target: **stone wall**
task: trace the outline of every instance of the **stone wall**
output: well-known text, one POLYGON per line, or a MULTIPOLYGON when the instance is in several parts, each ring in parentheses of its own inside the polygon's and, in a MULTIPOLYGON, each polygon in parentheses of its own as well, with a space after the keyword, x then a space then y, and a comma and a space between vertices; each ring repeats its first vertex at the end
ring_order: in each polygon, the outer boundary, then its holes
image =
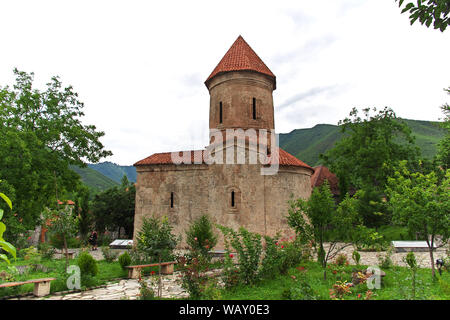
MULTIPOLYGON (((292 235, 285 217, 288 212, 288 201, 291 196, 306 198, 310 197, 310 179, 311 171, 305 168, 282 166, 277 174, 272 176, 260 175, 261 165, 257 164, 211 165, 184 165, 150 165, 137 167, 138 178, 137 183, 134 239, 142 224, 142 217, 154 215, 158 217, 167 216, 174 229, 174 233, 182 235, 183 239, 180 248, 186 245, 185 233, 191 222, 203 214, 208 214, 213 222, 236 229, 242 226, 250 231, 273 236, 280 230, 284 236, 292 235), (231 207, 231 194, 233 190, 235 195, 235 207, 231 207), (174 205, 171 209, 171 192, 174 192, 174 205)), ((223 242, 220 236, 220 242, 216 249, 223 249, 223 242)))

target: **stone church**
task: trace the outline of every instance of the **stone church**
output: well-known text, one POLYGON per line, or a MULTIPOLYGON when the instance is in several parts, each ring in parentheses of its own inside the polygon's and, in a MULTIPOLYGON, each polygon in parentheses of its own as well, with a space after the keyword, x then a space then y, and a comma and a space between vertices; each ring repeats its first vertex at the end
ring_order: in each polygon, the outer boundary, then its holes
MULTIPOLYGON (((285 236, 291 235, 292 231, 287 225, 288 201, 291 197, 298 198, 309 198, 311 191, 311 179, 314 169, 287 152, 278 147, 275 131, 273 98, 272 94, 276 87, 276 77, 240 35, 206 80, 205 84, 210 94, 210 111, 209 115, 210 143, 204 150, 197 150, 178 152, 157 153, 135 163, 137 173, 135 217, 134 222, 134 240, 142 224, 143 217, 158 216, 167 216, 176 233, 183 236, 181 246, 185 246, 185 232, 192 221, 205 213, 215 223, 227 226, 237 230, 241 225, 252 232, 272 236, 279 231, 285 236)), ((223 243, 220 239, 217 248, 222 248, 223 243)))

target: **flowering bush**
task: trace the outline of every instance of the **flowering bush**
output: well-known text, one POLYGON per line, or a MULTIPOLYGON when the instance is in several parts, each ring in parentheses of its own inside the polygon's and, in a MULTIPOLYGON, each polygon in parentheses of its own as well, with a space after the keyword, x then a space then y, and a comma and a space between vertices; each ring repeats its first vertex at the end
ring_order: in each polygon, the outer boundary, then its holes
POLYGON ((334 300, 338 300, 343 299, 344 296, 349 294, 351 293, 351 289, 352 284, 340 281, 337 281, 329 291, 330 298, 334 300))
POLYGON ((210 285, 208 283, 208 278, 205 274, 208 270, 209 266, 208 259, 207 259, 201 255, 196 255, 191 253, 184 256, 178 256, 178 266, 182 274, 182 288, 186 289, 189 294, 191 299, 200 299, 210 295, 211 291, 210 285))
POLYGON ((224 235, 226 254, 224 264, 224 282, 226 286, 231 286, 235 285, 237 279, 244 284, 252 284, 259 280, 259 275, 258 271, 261 258, 262 248, 261 235, 247 231, 245 228, 241 227, 238 232, 235 231, 230 228, 222 226, 218 226, 224 235), (233 258, 229 256, 231 253, 231 246, 237 254, 238 267, 233 264, 233 258))
POLYGON ((196 251, 206 259, 210 260, 208 252, 214 248, 217 243, 217 236, 213 231, 213 227, 208 216, 203 214, 201 217, 194 221, 186 232, 186 241, 192 251, 196 251))
POLYGON ((343 254, 339 254, 336 258, 335 262, 334 263, 339 266, 348 265, 348 260, 346 255, 342 253, 343 254))

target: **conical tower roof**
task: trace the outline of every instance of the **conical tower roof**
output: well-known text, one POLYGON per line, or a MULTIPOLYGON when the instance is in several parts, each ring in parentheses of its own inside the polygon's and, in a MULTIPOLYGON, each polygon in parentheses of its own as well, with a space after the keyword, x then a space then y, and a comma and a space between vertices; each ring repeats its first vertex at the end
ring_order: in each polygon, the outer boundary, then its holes
POLYGON ((242 36, 239 36, 209 76, 205 82, 206 85, 215 76, 225 72, 236 71, 253 71, 264 74, 273 78, 274 84, 274 90, 276 87, 276 77, 243 38, 242 36))

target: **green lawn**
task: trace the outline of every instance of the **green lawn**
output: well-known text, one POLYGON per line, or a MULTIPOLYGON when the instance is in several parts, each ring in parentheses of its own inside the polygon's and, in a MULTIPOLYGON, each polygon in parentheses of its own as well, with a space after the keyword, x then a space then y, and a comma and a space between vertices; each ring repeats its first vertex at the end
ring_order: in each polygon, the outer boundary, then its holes
MULTIPOLYGON (((336 269, 333 265, 327 273, 327 281, 323 277, 323 269, 315 262, 308 262, 301 265, 305 267, 304 271, 300 271, 295 268, 290 269, 287 275, 279 275, 275 279, 263 281, 257 285, 253 286, 241 286, 231 290, 224 290, 222 293, 222 299, 226 299, 233 300, 237 299, 248 300, 275 300, 286 299, 286 293, 290 288, 299 287, 298 279, 303 276, 306 281, 312 288, 319 300, 330 300, 329 290, 338 280, 341 281, 351 282, 351 277, 352 269, 357 266, 347 266, 342 268, 345 274, 338 272, 334 275, 331 270, 336 269), (292 276, 296 277, 295 281, 292 276)), ((371 299, 378 300, 402 300, 411 298, 411 273, 406 267, 394 267, 385 271, 387 275, 383 278, 381 289, 373 289, 374 294, 371 299)), ((437 275, 438 280, 433 282, 430 269, 419 269, 417 274, 416 287, 416 298, 421 299, 446 300, 450 300, 450 273, 445 271, 441 276, 437 275)), ((351 288, 350 294, 344 296, 344 300, 360 300, 364 298, 367 290, 367 284, 361 284, 351 288), (361 294, 361 298, 357 298, 358 294, 361 294)))
MULTIPOLYGON (((306 262, 300 265, 305 268, 301 271, 292 267, 286 275, 277 275, 274 279, 262 281, 255 286, 241 286, 227 290, 222 290, 221 295, 223 300, 273 300, 288 299, 287 293, 292 288, 299 287, 299 280, 303 277, 313 290, 317 299, 330 300, 329 290, 338 281, 350 282, 352 270, 357 266, 347 266, 338 268, 331 264, 327 276, 327 280, 323 280, 323 269, 315 262, 306 262), (338 271, 334 275, 333 270, 338 271)), ((374 289, 373 299, 394 300, 411 298, 411 273, 406 267, 394 267, 386 270, 381 289, 374 289)), ((437 281, 432 280, 430 269, 419 269, 417 274, 416 295, 417 299, 450 300, 450 272, 444 271, 442 276, 437 275, 437 281)), ((24 274, 15 276, 15 281, 23 281, 31 279, 54 277, 58 279, 51 283, 51 292, 67 291, 64 259, 42 260, 38 263, 49 268, 49 272, 37 271, 30 271, 24 274)), ((126 278, 127 272, 122 270, 118 262, 109 263, 104 261, 98 261, 99 273, 92 281, 90 285, 102 285, 113 279, 126 278)), ((33 288, 32 283, 12 288, 0 288, 0 297, 15 295, 32 292, 33 288)), ((366 283, 351 288, 351 293, 343 297, 347 300, 363 299, 367 290, 366 283), (362 297, 358 298, 359 293, 362 297)), ((12 264, 18 266, 30 263, 26 260, 20 259, 12 264)), ((144 268, 144 275, 149 275, 151 271, 157 272, 157 268, 144 268)), ((0 271, 8 269, 6 263, 0 263, 0 271)), ((70 260, 70 264, 76 264, 76 260, 70 260)), ((367 267, 361 265, 359 269, 367 267)))
MULTIPOLYGON (((58 279, 51 282, 51 292, 67 291, 66 278, 71 275, 65 272, 66 259, 53 259, 51 260, 42 260, 37 263, 48 268, 47 272, 40 270, 36 271, 30 270, 22 274, 16 274, 14 277, 14 281, 24 281, 33 279, 46 278, 52 277, 58 279)), ((97 261, 99 271, 96 277, 90 281, 90 284, 95 286, 104 284, 113 279, 120 278, 126 278, 127 272, 123 270, 118 262, 109 263, 103 260, 101 261, 97 261)), ((33 291, 33 284, 26 284, 20 286, 9 288, 0 288, 0 297, 12 295, 16 295, 31 292, 33 291)), ((30 265, 29 261, 22 259, 18 259, 10 265, 12 266, 19 266, 30 265)), ((3 262, 0 265, 0 272, 5 271, 9 273, 7 264, 3 262)), ((76 264, 76 259, 69 260, 69 265, 76 264)), ((6 282, 0 278, 0 283, 6 282)))

